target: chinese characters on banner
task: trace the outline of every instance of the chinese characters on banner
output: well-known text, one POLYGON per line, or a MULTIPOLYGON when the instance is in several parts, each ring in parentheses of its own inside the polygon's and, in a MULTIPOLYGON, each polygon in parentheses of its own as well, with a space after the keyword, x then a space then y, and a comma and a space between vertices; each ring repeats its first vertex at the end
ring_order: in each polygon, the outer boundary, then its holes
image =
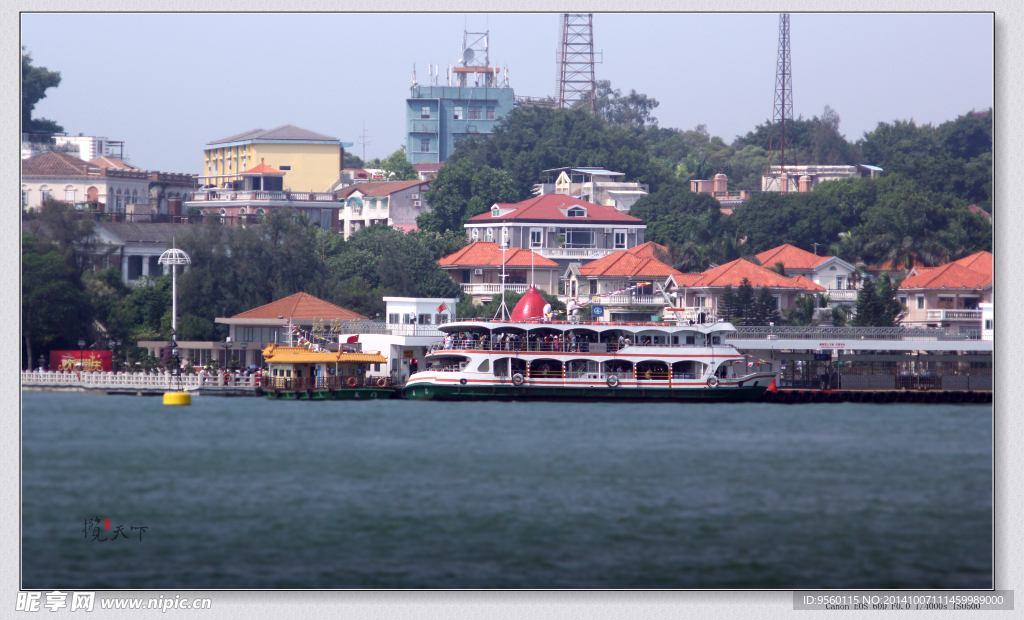
POLYGON ((72 351, 51 351, 50 370, 55 371, 112 371, 112 357, 110 351, 92 351, 88 350, 82 351, 76 350, 72 351))

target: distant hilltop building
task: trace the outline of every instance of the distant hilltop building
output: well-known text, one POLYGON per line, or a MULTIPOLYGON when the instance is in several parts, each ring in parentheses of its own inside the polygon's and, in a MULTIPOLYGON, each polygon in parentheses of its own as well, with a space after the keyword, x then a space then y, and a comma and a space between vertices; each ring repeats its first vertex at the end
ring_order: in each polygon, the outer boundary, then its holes
POLYGON ((76 137, 64 134, 32 134, 22 133, 21 159, 26 159, 50 151, 63 152, 87 161, 102 157, 110 157, 125 161, 129 161, 124 155, 124 142, 112 140, 106 137, 86 136, 80 133, 76 137))
POLYGON ((353 143, 340 142, 337 138, 290 125, 285 125, 270 130, 256 129, 210 142, 203 150, 203 174, 200 178, 205 187, 241 189, 244 181, 243 174, 262 163, 282 173, 282 189, 298 192, 326 192, 340 178, 344 159, 344 149, 353 143))
POLYGON ((884 170, 875 166, 863 165, 788 165, 784 167, 777 165, 770 166, 768 174, 762 176, 762 191, 781 192, 809 192, 818 184, 825 181, 853 178, 876 178, 884 170))
POLYGON ((748 190, 728 191, 728 177, 720 172, 714 176, 712 180, 690 180, 691 192, 711 194, 719 203, 720 211, 726 215, 731 215, 735 209, 752 196, 753 192, 748 190))
POLYGON ((447 85, 438 85, 438 69, 435 65, 428 71, 430 84, 418 84, 414 71, 410 95, 406 107, 407 142, 406 151, 408 161, 414 164, 443 162, 450 156, 459 142, 471 136, 489 135, 497 123, 514 108, 514 91, 508 84, 507 69, 503 79, 499 80, 500 69, 489 66, 488 33, 474 33, 464 32, 461 66, 447 67, 447 85))
POLYGON ((576 197, 584 201, 599 205, 613 207, 619 212, 628 213, 633 204, 642 197, 648 194, 649 186, 645 184, 620 181, 624 174, 599 168, 579 168, 565 167, 542 171, 543 183, 536 184, 533 191, 534 195, 559 194, 576 197))

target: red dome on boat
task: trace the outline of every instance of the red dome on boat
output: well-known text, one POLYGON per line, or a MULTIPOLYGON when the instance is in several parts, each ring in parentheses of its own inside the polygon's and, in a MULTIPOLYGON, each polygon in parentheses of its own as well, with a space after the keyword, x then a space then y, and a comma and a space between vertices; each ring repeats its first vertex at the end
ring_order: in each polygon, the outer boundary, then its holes
POLYGON ((539 318, 543 318, 543 310, 546 304, 548 303, 535 287, 531 286, 516 305, 511 314, 511 320, 526 320, 539 318))

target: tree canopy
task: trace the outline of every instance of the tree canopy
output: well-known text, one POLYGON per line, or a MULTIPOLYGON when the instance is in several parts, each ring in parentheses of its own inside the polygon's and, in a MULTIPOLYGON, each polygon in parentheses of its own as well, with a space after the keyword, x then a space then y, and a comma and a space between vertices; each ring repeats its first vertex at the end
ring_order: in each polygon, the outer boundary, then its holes
POLYGON ((31 54, 22 46, 21 64, 22 74, 22 89, 21 122, 23 132, 44 133, 54 133, 63 132, 63 127, 49 119, 32 117, 35 106, 46 96, 46 91, 51 88, 56 88, 61 82, 60 72, 50 71, 45 67, 33 65, 31 54))

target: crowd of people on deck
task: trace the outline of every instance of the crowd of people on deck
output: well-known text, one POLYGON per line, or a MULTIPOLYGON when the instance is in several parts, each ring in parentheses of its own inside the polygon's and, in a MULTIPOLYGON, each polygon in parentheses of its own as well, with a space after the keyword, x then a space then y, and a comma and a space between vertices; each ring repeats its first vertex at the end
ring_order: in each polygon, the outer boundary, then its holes
MULTIPOLYGON (((446 334, 442 341, 441 348, 445 350, 462 349, 506 351, 525 351, 586 352, 590 350, 590 343, 600 342, 589 335, 579 335, 570 331, 566 333, 541 335, 535 334, 501 333, 489 336, 485 333, 461 332, 446 334)), ((615 350, 634 345, 634 340, 627 335, 621 334, 616 338, 604 343, 608 346, 608 350, 615 350)), ((655 343, 650 336, 637 338, 636 345, 651 346, 655 343)))

